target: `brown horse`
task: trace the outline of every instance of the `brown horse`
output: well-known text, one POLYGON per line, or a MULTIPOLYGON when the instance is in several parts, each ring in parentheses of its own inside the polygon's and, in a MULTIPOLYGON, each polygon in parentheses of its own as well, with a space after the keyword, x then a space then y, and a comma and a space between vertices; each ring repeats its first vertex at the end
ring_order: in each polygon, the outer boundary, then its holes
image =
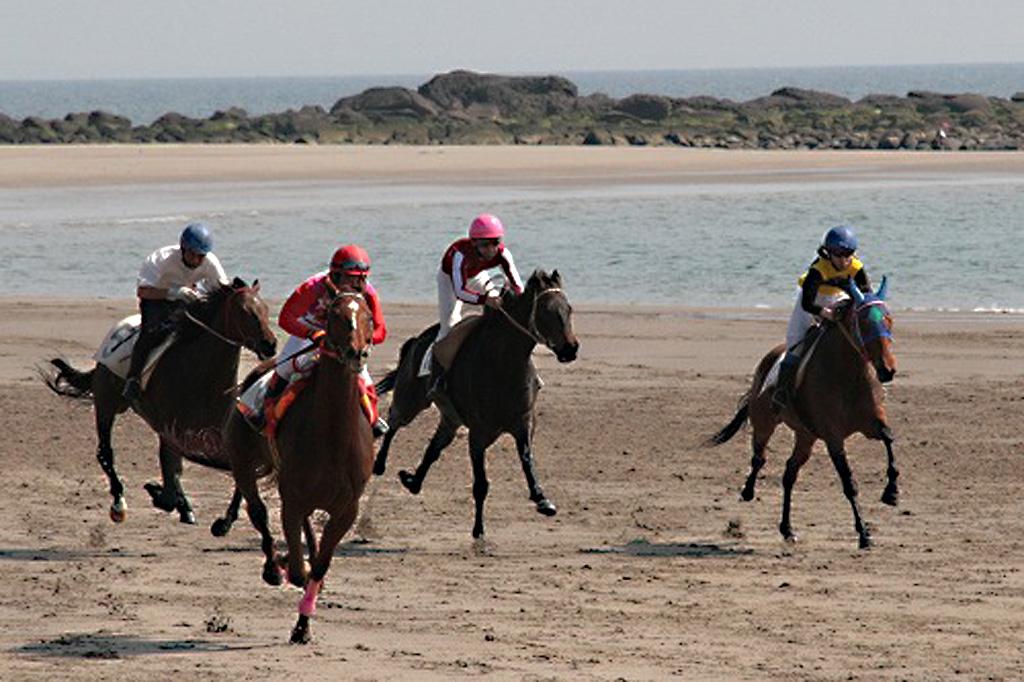
POLYGON ((787 541, 796 540, 790 522, 792 490, 800 469, 810 456, 814 444, 819 438, 825 442, 852 509, 860 547, 867 548, 871 543, 869 530, 863 523, 857 501, 857 487, 848 464, 844 444, 847 437, 856 432, 884 443, 888 454, 887 485, 882 496, 882 502, 895 506, 898 501, 897 471, 892 448, 893 435, 886 419, 883 384, 891 381, 897 369, 892 350, 892 318, 885 303, 887 285, 884 277, 877 293, 862 294, 854 285, 849 287, 852 300, 835 323, 825 323, 813 354, 807 361, 802 379, 786 409, 779 415, 772 409, 771 390, 761 390, 767 375, 785 349, 783 345, 772 349, 757 366, 751 387, 741 400, 739 409, 731 422, 709 440, 710 446, 727 442, 749 418, 753 433, 751 470, 741 494, 743 501, 752 500, 758 473, 765 463, 765 451, 769 440, 779 423, 783 422, 795 432, 795 445, 783 475, 784 497, 780 532, 787 541))
MULTIPOLYGON (((561 286, 561 277, 556 269, 550 276, 542 270, 536 270, 529 279, 521 296, 506 290, 501 311, 486 310, 478 326, 466 337, 447 375, 446 401, 440 405, 441 419, 415 473, 400 470, 399 479, 410 493, 418 494, 428 470, 453 439, 461 422, 469 427, 469 446, 474 478, 473 491, 476 512, 472 534, 476 539, 484 534, 483 509, 489 486, 485 468, 485 450, 504 432, 514 437, 532 502, 539 513, 552 517, 557 509, 546 497, 536 479, 531 441, 535 424, 535 406, 539 383, 531 356, 538 342, 552 349, 561 363, 576 360, 579 344, 572 325, 572 308, 561 286)), ((422 357, 436 336, 438 326, 434 325, 419 335, 406 341, 400 352, 399 366, 377 384, 378 394, 395 389, 388 416, 391 429, 385 436, 376 459, 374 473, 384 474, 390 444, 400 428, 408 424, 433 402, 427 396, 428 378, 417 376, 422 357)))
MULTIPOLYGON (((124 381, 101 363, 86 372, 78 371, 59 358, 50 361, 58 373, 45 377, 48 386, 60 395, 93 400, 98 441, 97 458, 110 483, 111 504, 110 517, 116 522, 125 521, 127 510, 123 485, 115 468, 111 434, 116 417, 132 407, 159 436, 159 455, 163 484, 146 483, 154 506, 168 512, 177 510, 182 523, 195 523, 195 516, 189 499, 181 487, 182 458, 226 471, 230 462, 216 456, 219 446, 205 441, 219 438, 225 415, 234 402, 231 390, 236 383, 241 347, 249 348, 262 359, 273 357, 277 342, 268 322, 268 308, 259 295, 258 281, 249 286, 237 277, 232 284, 223 286, 179 312, 177 338, 160 359, 138 404, 133 406, 122 396, 124 381)), ((214 523, 214 535, 226 533, 237 514, 240 497, 236 492, 226 516, 214 523)))
MULTIPOLYGON (((236 485, 246 500, 249 517, 261 536, 264 555, 263 579, 272 585, 281 584, 278 567, 282 562, 276 555, 265 506, 258 491, 257 479, 268 474, 276 475, 281 502, 281 522, 288 547, 287 568, 289 582, 305 589, 290 641, 303 644, 310 638, 309 619, 315 610, 316 601, 336 546, 357 517, 359 499, 370 476, 373 459, 373 439, 370 425, 362 413, 358 376, 370 353, 373 329, 372 314, 362 294, 344 289, 332 302, 328 311, 326 337, 320 352, 321 359, 308 384, 279 423, 273 444, 253 430, 236 409, 231 411, 224 428, 224 446, 229 454, 236 485), (317 508, 330 514, 318 544, 309 531, 309 517, 317 508), (302 555, 301 530, 306 526, 311 568, 307 569, 302 555)), ((259 369, 246 380, 249 385, 258 378, 259 369)))

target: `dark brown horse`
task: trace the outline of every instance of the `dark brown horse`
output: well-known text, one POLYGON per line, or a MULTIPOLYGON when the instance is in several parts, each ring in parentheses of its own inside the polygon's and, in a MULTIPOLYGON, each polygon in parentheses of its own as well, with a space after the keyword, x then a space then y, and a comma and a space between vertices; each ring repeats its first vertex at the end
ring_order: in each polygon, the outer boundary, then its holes
POLYGON ((792 490, 800 469, 810 456, 814 444, 819 438, 825 442, 852 509, 860 547, 867 548, 871 543, 869 531, 862 520, 857 501, 857 487, 848 464, 844 444, 847 437, 858 432, 870 439, 883 441, 888 454, 887 485, 882 496, 883 503, 896 506, 898 500, 897 472, 892 447, 893 435, 886 418, 883 384, 891 381, 897 369, 892 350, 892 319, 885 302, 887 286, 884 278, 876 293, 863 294, 853 286, 849 287, 853 302, 846 306, 837 322, 826 322, 813 354, 807 361, 802 378, 787 408, 779 415, 772 408, 771 390, 761 390, 767 375, 785 349, 782 345, 772 349, 757 366, 751 388, 744 396, 732 421, 709 440, 713 446, 728 441, 749 418, 752 428, 752 457, 751 470, 741 494, 743 501, 752 500, 758 473, 765 463, 765 451, 769 440, 779 423, 783 422, 795 432, 795 445, 783 475, 784 497, 780 531, 786 540, 796 540, 790 521, 792 490))
MULTIPOLYGON (((357 517, 359 499, 371 474, 373 458, 373 439, 370 425, 362 413, 358 375, 370 355, 373 327, 372 314, 364 297, 356 292, 343 290, 333 301, 328 311, 326 337, 320 352, 322 357, 308 384, 279 423, 273 443, 254 431, 236 409, 231 411, 224 428, 224 447, 229 454, 236 485, 246 500, 249 517, 261 536, 264 555, 263 579, 272 585, 281 584, 278 566, 283 562, 276 556, 273 538, 269 530, 267 511, 258 491, 257 480, 266 474, 276 475, 281 502, 281 522, 288 547, 287 568, 289 582, 305 589, 290 641, 303 644, 309 640, 309 619, 315 610, 316 600, 336 546, 357 517), (318 544, 309 530, 309 516, 317 509, 330 514, 318 544), (311 568, 307 569, 302 554, 301 531, 306 526, 311 568)), ((259 369, 246 380, 249 385, 258 378, 259 369)))
MULTIPOLYGON (((247 347, 262 359, 274 356, 276 340, 268 321, 268 308, 259 295, 258 281, 250 287, 237 277, 231 285, 225 285, 179 311, 177 338, 160 359, 138 404, 134 407, 122 397, 124 381, 101 363, 83 373, 59 359, 50 360, 58 373, 45 378, 49 387, 60 395, 93 400, 98 441, 97 458, 110 483, 110 493, 113 498, 109 516, 116 522, 123 522, 127 512, 123 485, 116 471, 111 438, 112 427, 117 416, 132 407, 159 436, 159 455, 163 484, 146 483, 154 506, 168 512, 177 510, 183 523, 196 523, 191 503, 181 486, 182 458, 226 471, 231 465, 225 458, 218 457, 219 443, 208 443, 211 438, 218 440, 226 412, 235 403, 231 390, 236 384, 241 346, 247 347)), ((240 495, 236 492, 226 516, 214 523, 213 534, 224 535, 236 517, 240 495)))
MULTIPOLYGON (((556 269, 550 276, 538 269, 529 279, 521 296, 504 291, 502 311, 485 310, 483 318, 463 343, 447 375, 446 404, 440 404, 441 419, 415 473, 399 471, 400 482, 413 494, 418 494, 428 470, 453 439, 460 424, 464 423, 469 429, 469 447, 474 479, 475 520, 472 532, 474 539, 484 534, 483 509, 489 485, 485 468, 485 450, 503 433, 511 434, 515 440, 531 499, 539 513, 552 517, 557 509, 545 496, 536 479, 531 441, 535 424, 535 405, 539 384, 531 355, 538 342, 553 350, 560 362, 572 362, 577 356, 579 344, 572 327, 572 308, 561 286, 561 278, 556 269)), ((379 475, 384 473, 390 445, 397 432, 432 403, 427 396, 428 378, 416 376, 423 356, 439 328, 435 325, 404 343, 400 353, 399 366, 377 384, 379 393, 394 389, 388 420, 391 426, 377 454, 374 472, 379 475)))

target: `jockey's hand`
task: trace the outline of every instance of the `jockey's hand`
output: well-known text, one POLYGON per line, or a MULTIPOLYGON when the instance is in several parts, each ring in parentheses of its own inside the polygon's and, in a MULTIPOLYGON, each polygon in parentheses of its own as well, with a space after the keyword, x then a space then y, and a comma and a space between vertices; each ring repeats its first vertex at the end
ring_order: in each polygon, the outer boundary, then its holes
POLYGON ((325 340, 327 336, 326 331, 322 330, 316 330, 310 334, 309 338, 314 345, 322 345, 325 340))
POLYGON ((489 296, 483 300, 485 306, 496 310, 502 308, 502 299, 498 296, 489 296))
POLYGON ((200 295, 194 288, 182 286, 184 287, 174 287, 168 288, 166 296, 167 299, 173 301, 180 301, 186 303, 190 303, 199 299, 200 295))
POLYGON ((831 320, 835 321, 835 309, 830 306, 823 306, 820 312, 820 316, 824 319, 831 320))

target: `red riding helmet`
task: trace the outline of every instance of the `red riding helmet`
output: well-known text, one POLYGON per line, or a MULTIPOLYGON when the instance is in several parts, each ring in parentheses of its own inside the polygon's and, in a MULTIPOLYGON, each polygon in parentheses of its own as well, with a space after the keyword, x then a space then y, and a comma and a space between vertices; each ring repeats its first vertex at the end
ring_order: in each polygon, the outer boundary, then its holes
POLYGON ((330 269, 348 275, 370 275, 371 260, 366 250, 359 246, 354 244, 349 244, 338 249, 334 254, 331 261, 330 269))

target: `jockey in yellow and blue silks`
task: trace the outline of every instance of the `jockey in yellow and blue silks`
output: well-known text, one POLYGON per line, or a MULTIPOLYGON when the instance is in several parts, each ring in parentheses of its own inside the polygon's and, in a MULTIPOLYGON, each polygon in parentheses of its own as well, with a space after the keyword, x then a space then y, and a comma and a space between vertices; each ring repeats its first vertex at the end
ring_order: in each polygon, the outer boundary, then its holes
POLYGON ((871 292, 870 283, 862 262, 856 257, 858 242, 853 229, 845 224, 829 229, 823 237, 817 256, 807 271, 799 280, 800 287, 787 330, 786 342, 787 351, 782 361, 772 403, 779 409, 784 408, 790 399, 796 372, 803 350, 799 345, 817 318, 834 320, 836 305, 850 297, 846 292, 848 283, 851 279, 860 291, 871 292))

